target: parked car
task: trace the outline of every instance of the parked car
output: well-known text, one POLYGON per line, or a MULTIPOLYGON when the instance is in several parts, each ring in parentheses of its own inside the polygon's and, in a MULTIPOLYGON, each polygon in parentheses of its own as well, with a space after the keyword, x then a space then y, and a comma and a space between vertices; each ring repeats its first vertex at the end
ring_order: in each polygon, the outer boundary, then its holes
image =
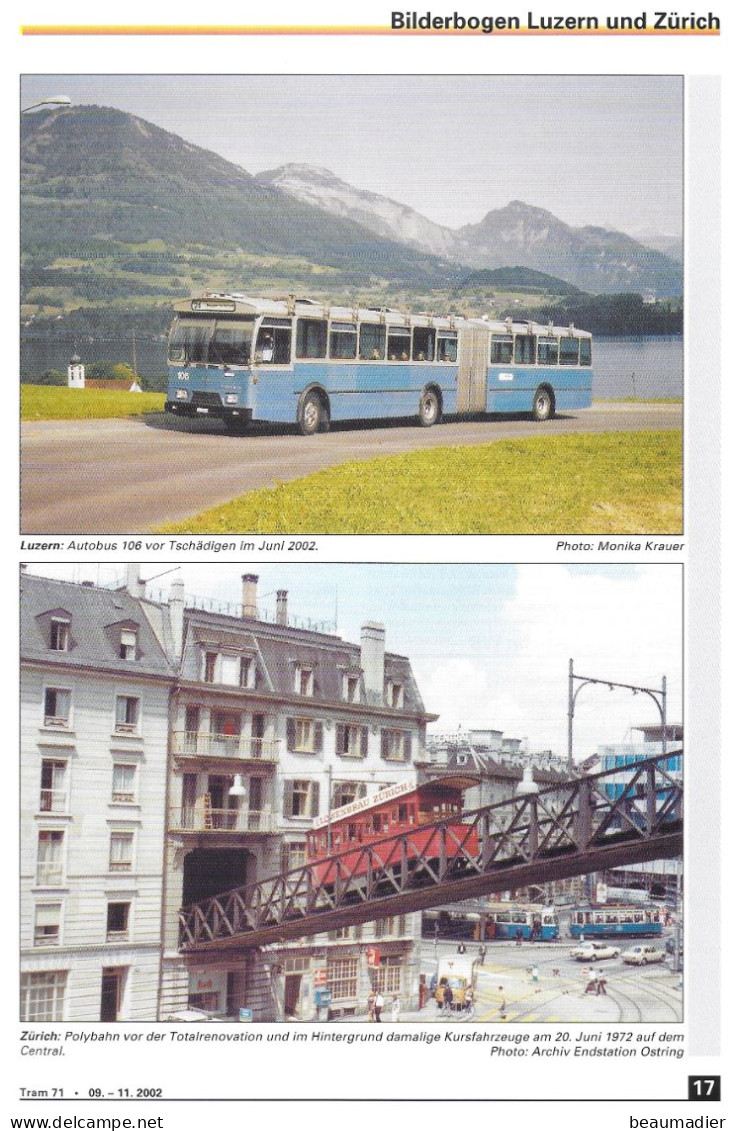
POLYGON ((664 961, 666 955, 664 950, 651 945, 637 945, 625 951, 622 957, 624 963, 639 965, 645 965, 649 963, 655 963, 664 961))
POLYGON ((620 948, 611 945, 607 943, 594 941, 588 941, 578 945, 570 950, 570 956, 579 961, 593 962, 604 959, 610 959, 617 958, 621 953, 620 948))

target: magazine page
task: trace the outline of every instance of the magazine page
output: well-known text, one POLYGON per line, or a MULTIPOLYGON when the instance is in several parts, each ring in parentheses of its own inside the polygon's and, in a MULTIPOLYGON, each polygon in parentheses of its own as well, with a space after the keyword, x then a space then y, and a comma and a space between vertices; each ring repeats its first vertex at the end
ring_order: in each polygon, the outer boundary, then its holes
POLYGON ((723 11, 652 11, 592 3, 586 12, 302 6, 106 10, 78 3, 17 9, 4 19, 11 63, 4 74, 10 244, 18 252, 19 328, 7 327, 19 376, 19 420, 8 423, 8 520, 19 548, 4 563, 17 717, 9 745, 14 785, 5 832, 13 911, 4 946, 11 990, 3 1034, 11 1128, 191 1128, 204 1120, 303 1119, 308 1125, 380 1119, 562 1121, 589 1116, 606 1128, 725 1128, 727 1030, 721 808, 720 526, 721 86, 729 28, 723 11))

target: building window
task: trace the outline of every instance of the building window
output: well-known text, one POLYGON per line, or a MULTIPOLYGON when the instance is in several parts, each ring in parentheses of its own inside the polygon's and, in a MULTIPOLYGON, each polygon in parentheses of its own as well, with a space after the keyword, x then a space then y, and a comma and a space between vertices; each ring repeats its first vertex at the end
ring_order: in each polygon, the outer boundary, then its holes
POLYGON ((303 866, 306 862, 306 841, 294 841, 285 843, 281 846, 281 871, 286 872, 303 866))
POLYGON ((387 705, 394 709, 402 709, 404 705, 404 691, 403 684, 399 682, 391 681, 387 683, 386 692, 386 699, 387 705))
POLYGON ((287 748, 290 752, 316 754, 322 753, 323 747, 323 723, 309 718, 287 718, 287 748))
POLYGON ((327 980, 332 996, 332 1000, 357 998, 358 958, 336 958, 327 961, 327 980))
POLYGON ((357 675, 345 675, 343 678, 343 697, 347 702, 356 703, 360 701, 360 677, 357 675))
POLYGON ((134 803, 136 799, 136 789, 137 765, 124 763, 114 763, 113 768, 112 791, 112 803, 134 803))
POLYGON ((43 759, 41 765, 40 811, 45 812, 67 812, 67 789, 66 782, 67 762, 50 759, 43 759))
POLYGON ((51 623, 50 642, 51 650, 65 652, 69 651, 70 629, 70 623, 68 620, 52 619, 51 623))
POLYGON ((217 669, 218 653, 214 652, 206 652, 204 655, 204 675, 203 673, 204 682, 211 683, 216 683, 217 669))
POLYGON ((374 932, 376 938, 382 938, 391 936, 398 937, 402 936, 406 934, 406 915, 400 915, 379 919, 375 921, 374 932))
POLYGON ((253 658, 242 656, 239 661, 239 685, 244 688, 251 688, 255 686, 255 666, 253 658))
POLYGON ((57 1022, 63 1020, 64 997, 67 979, 67 971, 55 971, 24 974, 21 980, 21 1020, 26 1023, 33 1022, 57 1022))
POLYGON ((107 1022, 119 1020, 121 1011, 127 972, 127 967, 102 968, 102 976, 100 1006, 100 1021, 107 1022))
POLYGON ((36 904, 34 927, 34 947, 45 947, 58 946, 60 940, 62 903, 36 904))
POLYGON ((109 902, 107 906, 106 938, 107 942, 127 939, 129 935, 130 910, 131 906, 130 902, 109 902))
POLYGON ((132 696, 123 695, 116 698, 115 719, 115 732, 133 734, 138 732, 140 717, 140 698, 132 696))
POLYGON ((399 730, 387 729, 382 731, 381 738, 381 755, 384 760, 403 762, 409 761, 411 757, 411 736, 410 732, 399 730))
POLYGON ((368 751, 368 727, 348 724, 339 724, 336 729, 336 752, 340 757, 359 758, 366 758, 368 751))
POLYGON ((335 809, 352 803, 365 797, 367 792, 366 786, 366 782, 342 782, 338 781, 334 783, 332 795, 332 808, 335 809))
POLYGON ((37 853, 37 868, 36 883, 41 886, 59 886, 64 880, 64 830, 41 830, 39 833, 37 853))
POLYGON ((121 632, 120 647, 119 654, 121 659, 131 661, 137 659, 137 631, 124 629, 121 632))
POLYGON ((313 697, 314 693, 314 673, 313 668, 307 666, 299 665, 296 667, 295 680, 295 692, 303 696, 313 697))
POLYGON ((385 994, 401 994, 401 959, 399 955, 382 957, 379 965, 374 972, 375 982, 374 988, 385 994))
POLYGON ((71 690, 52 687, 46 689, 44 695, 44 726, 49 727, 57 727, 66 728, 70 726, 71 708, 71 690))
POLYGON ((110 836, 110 849, 109 868, 110 872, 128 872, 132 871, 134 835, 132 832, 112 832, 110 836))
POLYGON ((312 818, 318 815, 319 809, 319 782, 307 779, 289 780, 284 782, 284 816, 288 818, 312 818))

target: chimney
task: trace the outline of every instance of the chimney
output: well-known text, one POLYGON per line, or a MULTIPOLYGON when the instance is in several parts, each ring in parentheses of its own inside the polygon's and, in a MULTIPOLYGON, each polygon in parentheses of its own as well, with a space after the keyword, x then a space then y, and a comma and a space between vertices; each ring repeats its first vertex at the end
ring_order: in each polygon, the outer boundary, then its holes
POLYGON ((384 691, 385 657, 385 626, 376 622, 366 622, 361 628, 361 665, 363 672, 365 687, 368 697, 383 703, 384 691))
POLYGON ((276 620, 276 624, 287 626, 288 622, 288 591, 281 589, 277 591, 276 620))
POLYGON ((132 597, 141 598, 145 598, 145 583, 141 581, 140 574, 140 567, 139 563, 128 563, 126 567, 126 587, 127 591, 132 597))
POLYGON ((169 615, 173 652, 177 660, 181 657, 183 642, 184 615, 185 595, 184 583, 182 578, 177 578, 172 581, 169 597, 169 615))
POLYGON ((242 617, 245 619, 257 619, 258 614, 257 607, 257 588, 259 577, 253 574, 246 574, 242 576, 242 617))

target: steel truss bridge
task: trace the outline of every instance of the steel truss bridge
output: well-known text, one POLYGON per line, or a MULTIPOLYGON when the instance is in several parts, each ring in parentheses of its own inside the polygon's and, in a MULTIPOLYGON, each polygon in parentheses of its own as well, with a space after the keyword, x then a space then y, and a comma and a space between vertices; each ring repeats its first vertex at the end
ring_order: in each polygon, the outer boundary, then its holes
POLYGON ((180 948, 186 952, 258 947, 466 899, 621 866, 681 855, 683 844, 683 786, 680 774, 668 770, 674 756, 665 754, 464 813, 461 817, 426 825, 364 845, 357 843, 347 850, 259 882, 239 887, 180 910, 180 948))

